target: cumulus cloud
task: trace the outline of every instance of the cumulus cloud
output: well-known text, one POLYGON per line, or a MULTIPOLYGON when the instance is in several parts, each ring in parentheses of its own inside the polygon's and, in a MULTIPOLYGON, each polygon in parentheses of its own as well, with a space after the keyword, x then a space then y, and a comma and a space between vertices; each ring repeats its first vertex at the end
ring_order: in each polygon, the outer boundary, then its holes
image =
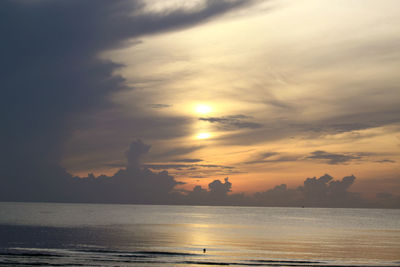
POLYGON ((280 206, 298 206, 302 199, 301 192, 296 189, 289 189, 286 184, 282 184, 276 186, 272 189, 267 190, 263 192, 256 192, 254 195, 254 201, 257 205, 280 206))
POLYGON ((220 180, 215 180, 208 184, 208 190, 204 189, 200 186, 195 186, 192 191, 187 192, 184 198, 185 203, 193 204, 198 205, 247 205, 248 201, 244 195, 245 194, 228 194, 231 192, 232 184, 227 176, 222 183, 220 180))
POLYGON ((324 206, 338 206, 355 205, 359 205, 360 200, 358 195, 348 192, 348 188, 353 184, 356 178, 353 175, 344 177, 340 180, 333 180, 333 177, 327 174, 318 178, 308 178, 304 181, 304 185, 298 189, 302 191, 304 198, 304 202, 306 205, 313 206, 323 205, 324 206))
MULTIPOLYGON (((348 190, 357 179, 353 175, 344 177, 340 180, 334 180, 332 176, 326 174, 318 178, 307 178, 302 185, 296 188, 288 188, 286 184, 278 185, 271 189, 259 192, 249 196, 239 193, 232 193, 233 185, 227 176, 223 181, 216 179, 209 183, 206 189, 198 185, 188 191, 176 188, 184 183, 178 181, 168 171, 164 170, 158 172, 149 169, 141 160, 145 154, 149 152, 150 146, 139 140, 132 142, 125 153, 126 159, 126 165, 111 176, 103 175, 96 176, 90 173, 85 177, 75 177, 60 168, 48 166, 32 173, 25 172, 27 179, 23 185, 18 180, 13 184, 6 184, 8 191, 3 190, 0 196, 0 201, 46 201, 69 202, 120 203, 167 204, 225 205, 276 206, 338 207, 384 207, 391 208, 400 207, 400 196, 395 196, 386 192, 378 193, 375 201, 364 199, 358 194, 348 190), (52 174, 54 179, 43 179, 40 177, 48 177, 52 174)), ((181 165, 189 172, 193 167, 195 172, 199 168, 212 168, 225 166, 201 164, 190 167, 190 165, 181 165)), ((235 172, 230 166, 226 166, 227 172, 235 172)), ((206 176, 210 177, 211 173, 206 176)))
POLYGON ((303 185, 296 188, 290 189, 284 184, 275 187, 275 188, 262 192, 256 193, 254 196, 254 204, 265 206, 297 206, 320 207, 364 207, 373 204, 361 198, 359 194, 348 191, 349 187, 353 184, 356 178, 353 175, 344 177, 340 180, 334 180, 332 176, 326 174, 318 178, 308 178, 304 181, 303 185))
POLYGON ((97 177, 90 173, 87 177, 75 177, 60 168, 48 166, 32 173, 25 172, 27 178, 22 185, 17 179, 15 184, 6 184, 10 192, 4 191, 0 198, 1 200, 32 201, 84 202, 113 203, 168 203, 171 199, 171 193, 176 185, 181 184, 165 171, 158 172, 154 172, 144 167, 140 163, 142 157, 150 150, 150 146, 144 143, 140 140, 136 140, 130 144, 129 148, 125 153, 127 160, 125 167, 119 170, 112 176, 101 175, 97 177))
POLYGON ((129 150, 125 153, 127 160, 127 167, 136 169, 140 167, 140 161, 139 163, 140 157, 141 155, 145 154, 149 151, 151 146, 149 145, 144 144, 141 140, 137 140, 137 141, 131 143, 129 150))

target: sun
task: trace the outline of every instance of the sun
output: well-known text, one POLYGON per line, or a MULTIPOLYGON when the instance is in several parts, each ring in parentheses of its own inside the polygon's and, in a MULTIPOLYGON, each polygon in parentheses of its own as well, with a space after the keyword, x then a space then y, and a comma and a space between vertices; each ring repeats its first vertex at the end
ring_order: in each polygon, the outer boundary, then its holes
POLYGON ((195 109, 197 113, 204 114, 210 113, 212 109, 210 106, 202 104, 200 104, 196 106, 195 109))
POLYGON ((199 139, 207 139, 211 137, 211 134, 206 132, 201 133, 197 134, 196 138, 199 139))

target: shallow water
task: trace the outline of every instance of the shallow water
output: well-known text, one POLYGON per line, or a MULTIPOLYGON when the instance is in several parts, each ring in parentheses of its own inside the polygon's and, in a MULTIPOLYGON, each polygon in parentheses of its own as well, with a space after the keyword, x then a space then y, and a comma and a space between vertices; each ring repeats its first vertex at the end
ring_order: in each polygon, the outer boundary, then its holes
POLYGON ((187 266, 222 265, 247 266, 325 266, 329 265, 342 266, 348 265, 359 266, 371 265, 376 266, 400 266, 400 210, 358 209, 290 208, 246 207, 165 206, 145 205, 62 204, 46 203, 0 203, 0 265, 20 264, 24 266, 35 265, 66 266, 187 266))

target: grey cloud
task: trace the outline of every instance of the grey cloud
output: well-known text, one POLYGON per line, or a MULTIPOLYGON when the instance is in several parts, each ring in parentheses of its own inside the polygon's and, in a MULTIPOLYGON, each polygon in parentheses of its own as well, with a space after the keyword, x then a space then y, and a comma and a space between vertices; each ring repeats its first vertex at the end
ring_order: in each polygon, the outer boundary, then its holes
POLYGON ((0 190, 3 199, 16 199, 23 193, 27 193, 20 199, 35 199, 45 191, 58 188, 64 182, 56 182, 70 176, 60 165, 61 159, 66 143, 75 128, 75 119, 113 108, 108 100, 111 95, 128 89, 123 78, 114 73, 123 66, 98 57, 103 52, 123 46, 127 40, 145 35, 183 28, 203 22, 234 9, 249 5, 252 1, 206 1, 202 8, 191 10, 178 9, 165 13, 143 13, 143 3, 138 1, 117 0, 113 1, 104 0, 92 1, 69 0, 47 1, 13 1, 5 0, 0 2, 0 35, 5 36, 0 43, 0 70, 3 79, 1 88, 0 109, 2 128, 0 132, 0 143, 2 150, 0 174, 5 180, 0 190), (23 183, 27 188, 22 190, 23 183))
POLYGON ((144 144, 141 140, 135 140, 137 141, 131 143, 129 150, 126 151, 125 155, 127 159, 127 166, 130 168, 136 168, 136 169, 140 167, 140 162, 139 162, 141 154, 147 154, 150 149, 151 146, 149 145, 144 144))
POLYGON ((296 155, 285 155, 281 153, 275 152, 266 152, 257 155, 250 160, 244 162, 243 164, 253 164, 272 163, 285 162, 296 161, 301 160, 301 157, 296 155))
POLYGON ((281 156, 273 159, 260 160, 248 161, 244 162, 244 164, 254 164, 271 163, 288 162, 298 161, 302 159, 297 156, 281 156))
POLYGON ((224 179, 224 183, 223 183, 219 180, 215 180, 211 183, 208 185, 211 197, 217 197, 226 196, 231 190, 232 185, 229 181, 229 179, 228 177, 224 179))
POLYGON ((344 177, 342 180, 333 180, 332 176, 326 174, 318 178, 307 178, 302 186, 289 190, 285 184, 279 185, 272 189, 262 192, 256 193, 254 196, 255 205, 290 206, 325 207, 364 207, 374 205, 356 194, 348 191, 349 187, 353 184, 356 178, 353 175, 344 177))
POLYGON ((223 183, 219 180, 215 180, 208 184, 208 190, 204 189, 200 186, 195 186, 192 191, 187 192, 185 197, 185 201, 190 204, 201 205, 218 205, 217 203, 221 203, 219 205, 237 205, 237 203, 242 203, 241 205, 247 204, 247 200, 243 194, 227 194, 231 192, 232 184, 229 180, 229 178, 225 178, 223 183))
MULTIPOLYGON (((263 119, 263 127, 257 128, 253 128, 244 134, 232 131, 229 135, 225 135, 217 140, 222 144, 231 145, 251 145, 291 138, 304 139, 313 139, 330 135, 334 135, 344 133, 350 133, 352 134, 342 136, 341 139, 337 139, 338 142, 345 140, 368 138, 380 134, 371 132, 360 132, 369 129, 379 127, 392 126, 384 130, 388 132, 399 130, 395 126, 400 123, 399 116, 400 110, 397 105, 367 104, 371 102, 357 95, 357 100, 355 96, 350 100, 346 99, 339 103, 333 102, 339 106, 342 115, 334 115, 337 113, 331 113, 323 114, 323 119, 315 119, 305 122, 300 118, 296 119, 297 115, 303 111, 307 110, 308 106, 300 106, 296 108, 299 112, 295 113, 290 110, 283 111, 274 115, 274 119, 263 119), (359 106, 355 107, 356 103, 364 106, 359 106), (373 105, 375 110, 370 110, 373 105), (361 104, 362 100, 367 103, 361 104)), ((332 88, 332 90, 343 90, 343 88, 332 88)), ((392 96, 389 98, 394 100, 397 98, 392 96)), ((332 102, 326 101, 327 105, 332 102)), ((388 93, 389 96, 394 93, 388 93)), ((338 101, 336 99, 331 101, 338 101)), ((364 90, 368 91, 368 88, 364 90)))
POLYGON ((171 194, 175 186, 182 183, 175 180, 167 171, 155 172, 143 167, 141 163, 141 158, 149 151, 150 147, 139 140, 132 142, 129 148, 125 153, 127 159, 127 163, 124 168, 119 170, 112 176, 101 175, 97 177, 90 173, 87 177, 74 177, 65 171, 57 167, 47 166, 43 166, 37 171, 31 173, 25 172, 27 178, 22 186, 17 179, 14 184, 7 184, 9 191, 3 191, 0 196, 0 200, 5 201, 44 201, 67 202, 85 202, 108 203, 162 203, 170 201, 171 194), (52 179, 43 179, 43 177, 52 177, 52 179))
POLYGON ((114 167, 121 168, 126 166, 125 164, 121 163, 107 163, 102 166, 110 167, 114 167))
POLYGON ((330 153, 323 151, 315 151, 311 153, 313 155, 306 157, 309 159, 324 160, 326 163, 334 165, 339 164, 345 164, 353 160, 359 160, 363 158, 363 154, 340 154, 330 153))
POLYGON ((205 147, 204 145, 200 145, 196 146, 180 147, 173 148, 163 152, 159 153, 155 155, 154 156, 155 159, 167 159, 171 157, 183 156, 191 153, 197 150, 199 150, 205 147))
POLYGON ((171 170, 171 169, 176 171, 173 175, 179 176, 183 178, 194 178, 192 177, 201 178, 206 178, 215 175, 226 175, 230 174, 239 173, 234 167, 230 166, 219 165, 213 164, 144 164, 143 166, 150 169, 157 170, 171 170))
POLYGON ((332 205, 338 203, 343 203, 344 206, 348 202, 352 203, 347 198, 354 198, 347 190, 354 182, 356 178, 353 175, 344 177, 340 182, 340 180, 334 181, 332 176, 326 174, 318 178, 308 178, 304 181, 304 185, 300 189, 304 195, 304 200, 307 205, 311 205, 315 206, 322 203, 326 205, 332 205))
POLYGON ((210 117, 204 118, 206 117, 199 118, 199 120, 206 121, 217 125, 217 128, 225 130, 230 130, 246 128, 254 129, 262 127, 262 125, 254 122, 248 121, 252 117, 238 114, 240 115, 236 115, 221 117, 210 117))
POLYGON ((396 161, 388 159, 385 159, 376 161, 374 162, 381 163, 396 163, 396 161))
POLYGON ((148 106, 154 109, 162 109, 167 108, 172 106, 173 105, 165 104, 149 104, 148 106))
POLYGON ((104 176, 94 177, 93 175, 83 178, 75 178, 75 184, 73 189, 79 192, 74 198, 76 200, 77 196, 83 198, 83 201, 94 202, 129 203, 157 203, 169 201, 170 195, 176 185, 181 184, 177 181, 165 171, 156 173, 151 171, 146 168, 142 168, 140 161, 143 155, 150 151, 150 146, 145 144, 140 140, 133 141, 125 154, 127 158, 127 163, 126 168, 118 170, 112 177, 104 176))
POLYGON ((182 162, 191 163, 195 163, 203 161, 202 159, 201 159, 186 158, 182 159, 175 159, 170 161, 173 162, 182 162))
POLYGON ((276 186, 272 189, 262 192, 256 192, 254 195, 254 201, 260 205, 264 204, 272 206, 292 206, 296 205, 298 206, 301 201, 301 192, 296 189, 288 189, 286 184, 283 184, 276 186))
POLYGON ((373 157, 382 156, 382 154, 363 152, 336 153, 330 153, 322 150, 318 150, 305 155, 273 152, 268 152, 254 155, 249 159, 241 164, 259 164, 268 163, 291 162, 298 161, 317 160, 317 162, 321 162, 333 165, 342 164, 347 164, 352 161, 371 161, 381 163, 394 163, 394 161, 387 159, 376 161, 373 160, 373 157))
MULTIPOLYGON (((150 140, 164 140, 172 138, 177 138, 187 134, 190 130, 190 118, 173 116, 164 117, 150 116, 147 114, 141 114, 141 117, 130 117, 126 115, 116 114, 111 111, 103 112, 99 115, 89 116, 83 116, 82 120, 75 124, 74 138, 70 139, 63 149, 64 162, 63 165, 72 171, 80 171, 90 169, 94 169, 100 166, 117 161, 121 163, 124 159, 120 153, 131 140, 133 136, 143 139, 150 140)), ((145 155, 147 161, 164 161, 181 156, 178 152, 184 152, 178 147, 162 152, 156 147, 154 152, 145 155), (175 150, 175 154, 170 150, 175 150), (166 155, 158 155, 163 153, 166 155)))
POLYGON ((144 167, 152 169, 162 170, 163 169, 177 169, 188 168, 192 165, 184 164, 144 164, 144 167))
MULTIPOLYGON (((44 184, 38 177, 36 173, 28 176, 31 180, 28 188, 25 183, 21 190, 22 195, 16 195, 14 190, 11 195, 5 191, 0 196, 0 200, 15 201, 47 201, 70 202, 121 203, 174 204, 221 205, 279 206, 335 207, 377 207, 396 208, 400 207, 400 197, 386 192, 378 193, 375 200, 368 200, 363 198, 357 193, 349 192, 349 188, 353 185, 356 179, 353 175, 344 177, 340 180, 334 180, 332 176, 327 174, 320 177, 307 178, 301 186, 290 189, 284 183, 266 191, 256 193, 252 196, 231 193, 233 185, 227 177, 223 181, 215 180, 208 184, 208 189, 204 189, 200 186, 196 186, 190 191, 176 189, 177 185, 183 184, 166 171, 154 172, 141 163, 143 156, 149 152, 150 146, 139 140, 132 142, 125 154, 127 161, 126 166, 111 176, 101 175, 97 177, 91 173, 86 177, 73 177, 65 171, 61 171, 57 168, 40 170, 43 175, 56 175, 57 179, 48 180, 44 184)), ((215 167, 220 165, 199 165, 193 168, 215 167)), ((394 182, 398 183, 397 177, 394 182)), ((182 165, 186 167, 191 165, 182 165)))
POLYGON ((326 174, 318 178, 308 178, 304 181, 303 185, 296 188, 288 188, 286 184, 278 185, 266 191, 258 192, 251 196, 246 196, 242 194, 229 194, 232 185, 226 177, 224 183, 219 180, 215 180, 208 185, 208 190, 196 185, 191 191, 185 192, 185 197, 180 199, 186 203, 201 205, 216 205, 217 202, 226 205, 272 206, 309 207, 375 207, 400 208, 400 196, 393 196, 392 194, 384 192, 378 194, 375 200, 362 198, 359 194, 347 191, 354 183, 356 179, 353 175, 344 177, 340 180, 334 180, 332 176, 326 174))

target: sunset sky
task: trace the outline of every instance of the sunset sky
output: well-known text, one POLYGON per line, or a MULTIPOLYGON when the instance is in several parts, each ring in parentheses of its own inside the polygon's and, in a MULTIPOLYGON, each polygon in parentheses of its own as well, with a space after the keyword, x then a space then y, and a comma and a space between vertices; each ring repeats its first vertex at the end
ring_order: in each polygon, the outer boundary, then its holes
POLYGON ((229 177, 233 192, 250 194, 284 184, 292 188, 301 185, 306 178, 329 174, 337 179, 351 175, 357 178, 350 191, 370 196, 383 192, 400 196, 400 12, 400 2, 396 0, 337 0, 203 1, 165 0, 137 1, 19 1, 3 1, 0 5, 0 30, 6 42, 0 45, 3 61, 2 112, 4 118, 2 139, 7 177, 12 173, 11 166, 32 166, 46 166, 53 163, 72 175, 86 177, 88 173, 112 175, 126 165, 125 153, 132 141, 139 140, 152 147, 141 160, 141 165, 154 172, 167 171, 178 183, 174 189, 190 190, 197 185, 205 187, 214 180, 229 177))

